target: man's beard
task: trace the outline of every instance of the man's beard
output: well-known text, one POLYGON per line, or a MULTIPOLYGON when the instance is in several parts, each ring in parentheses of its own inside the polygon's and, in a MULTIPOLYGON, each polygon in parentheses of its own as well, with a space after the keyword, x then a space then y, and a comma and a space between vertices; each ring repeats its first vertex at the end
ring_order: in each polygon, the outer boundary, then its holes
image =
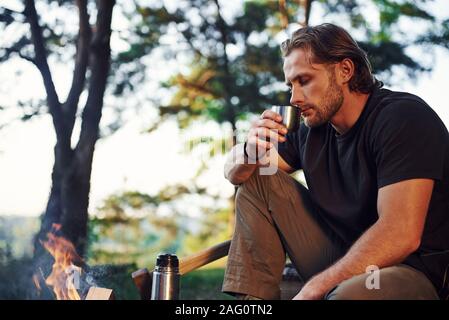
POLYGON ((343 91, 341 87, 337 85, 334 70, 328 72, 330 73, 329 80, 329 84, 325 95, 320 102, 319 106, 313 105, 307 106, 313 110, 313 115, 304 118, 305 125, 311 128, 320 126, 325 123, 330 121, 332 117, 336 114, 341 107, 343 103, 344 98, 343 91))

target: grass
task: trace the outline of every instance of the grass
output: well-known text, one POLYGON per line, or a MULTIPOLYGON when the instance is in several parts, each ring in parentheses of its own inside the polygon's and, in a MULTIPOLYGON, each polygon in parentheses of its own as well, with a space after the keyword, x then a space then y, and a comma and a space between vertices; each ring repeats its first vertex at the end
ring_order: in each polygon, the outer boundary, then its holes
MULTIPOLYGON (((180 300, 225 300, 234 299, 230 296, 221 292, 221 289, 225 271, 224 268, 204 268, 189 273, 181 277, 180 282, 180 300)), ((98 284, 107 288, 113 289, 117 300, 135 300, 139 299, 139 295, 137 289, 132 281, 131 272, 136 270, 129 266, 115 266, 113 268, 115 272, 106 272, 104 279, 104 281, 100 281, 98 284)))
POLYGON ((216 268, 212 269, 206 268, 208 269, 201 269, 187 274, 181 277, 180 300, 228 300, 233 299, 230 295, 222 293, 221 290, 225 270, 222 268, 216 268))

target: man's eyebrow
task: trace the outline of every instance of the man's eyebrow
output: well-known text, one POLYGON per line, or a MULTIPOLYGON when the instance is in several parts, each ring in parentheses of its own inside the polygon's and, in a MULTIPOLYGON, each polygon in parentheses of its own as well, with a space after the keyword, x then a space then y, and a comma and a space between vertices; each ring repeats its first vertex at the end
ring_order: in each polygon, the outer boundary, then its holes
POLYGON ((311 75, 308 73, 299 73, 295 75, 291 81, 290 82, 287 78, 285 81, 285 84, 290 87, 291 87, 292 84, 291 83, 298 79, 303 77, 307 77, 311 75))

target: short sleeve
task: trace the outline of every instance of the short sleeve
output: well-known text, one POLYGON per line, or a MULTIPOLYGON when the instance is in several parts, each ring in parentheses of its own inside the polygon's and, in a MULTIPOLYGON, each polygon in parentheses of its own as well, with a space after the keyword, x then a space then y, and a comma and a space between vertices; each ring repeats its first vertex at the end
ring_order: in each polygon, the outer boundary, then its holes
POLYGON ((402 100, 386 106, 381 110, 376 121, 372 146, 377 170, 377 183, 379 188, 400 181, 417 178, 427 178, 437 180, 441 180, 443 176, 445 151, 448 138, 448 133, 442 122, 430 107, 420 102, 412 100, 402 100))
POLYGON ((298 131, 292 132, 287 133, 286 137, 286 141, 278 144, 278 153, 285 162, 291 167, 296 170, 298 170, 302 168, 300 153, 300 145, 301 131, 304 131, 302 127, 298 131))

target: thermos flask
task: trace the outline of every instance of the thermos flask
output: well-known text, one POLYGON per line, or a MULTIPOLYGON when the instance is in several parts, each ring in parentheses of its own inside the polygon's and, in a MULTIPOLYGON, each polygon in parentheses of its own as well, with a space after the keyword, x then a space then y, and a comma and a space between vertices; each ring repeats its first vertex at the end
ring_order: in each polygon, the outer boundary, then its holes
POLYGON ((173 254, 160 254, 157 259, 156 265, 153 274, 151 297, 151 300, 178 300, 179 296, 179 284, 180 280, 179 267, 179 262, 177 256, 173 254))

